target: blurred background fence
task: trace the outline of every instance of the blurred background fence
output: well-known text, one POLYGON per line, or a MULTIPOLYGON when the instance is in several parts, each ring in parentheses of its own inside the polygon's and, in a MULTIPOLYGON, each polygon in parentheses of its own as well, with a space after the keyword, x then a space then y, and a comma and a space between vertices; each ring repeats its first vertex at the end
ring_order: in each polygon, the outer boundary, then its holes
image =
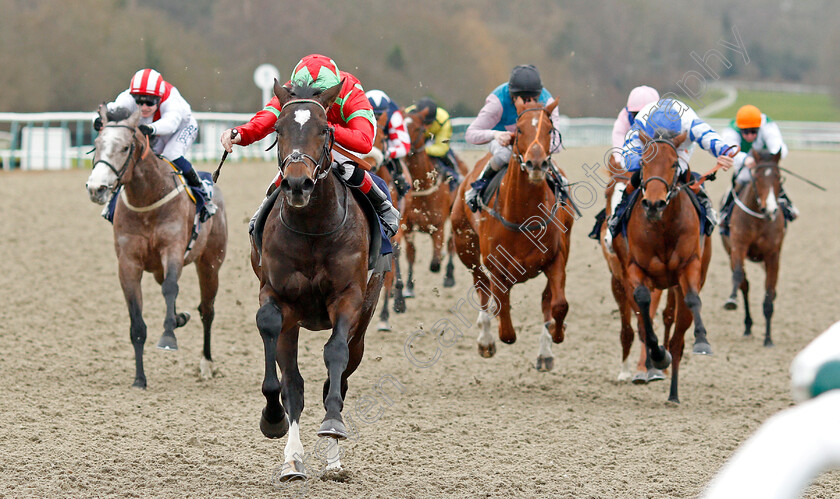
MULTIPOLYGON (((18 169, 31 170, 90 167, 95 133, 91 127, 95 113, 77 112, 51 113, 0 113, 0 161, 4 170, 18 169)), ((785 140, 791 149, 808 150, 840 150, 840 123, 827 122, 778 121, 785 140)), ((245 113, 194 113, 199 125, 199 135, 188 157, 193 161, 218 161, 223 153, 218 138, 224 129, 247 121, 252 115, 245 113)), ((566 148, 593 146, 606 147, 611 146, 611 133, 614 120, 607 118, 564 118, 560 128, 566 148)), ((245 148, 237 147, 229 159, 233 161, 250 159, 271 160, 274 156, 273 151, 264 151, 274 139, 270 136, 259 143, 245 148)), ((486 145, 477 146, 464 142, 464 133, 473 119, 469 117, 452 118, 453 132, 452 145, 456 150, 473 149, 485 149, 486 145)), ((709 124, 718 131, 728 125, 728 120, 710 119, 709 124)))

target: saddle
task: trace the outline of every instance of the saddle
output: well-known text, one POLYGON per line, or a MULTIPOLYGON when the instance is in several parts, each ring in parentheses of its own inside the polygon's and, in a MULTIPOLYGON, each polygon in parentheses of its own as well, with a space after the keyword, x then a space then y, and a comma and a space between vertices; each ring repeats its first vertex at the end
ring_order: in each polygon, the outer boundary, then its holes
MULTIPOLYGON (((378 215, 373 206, 366 196, 357 189, 348 186, 348 190, 361 208, 369 225, 370 239, 368 269, 377 272, 386 272, 390 270, 391 257, 387 256, 393 253, 393 246, 381 226, 378 215), (374 237, 378 233, 381 237, 374 237)), ((258 254, 262 254, 262 243, 265 223, 280 194, 280 188, 275 188, 268 198, 268 202, 263 204, 256 216, 254 228, 252 235, 258 254)), ((387 186, 383 180, 375 175, 370 176, 384 192, 388 192, 387 186)), ((345 185, 346 183, 336 171, 332 170, 337 179, 345 185)))

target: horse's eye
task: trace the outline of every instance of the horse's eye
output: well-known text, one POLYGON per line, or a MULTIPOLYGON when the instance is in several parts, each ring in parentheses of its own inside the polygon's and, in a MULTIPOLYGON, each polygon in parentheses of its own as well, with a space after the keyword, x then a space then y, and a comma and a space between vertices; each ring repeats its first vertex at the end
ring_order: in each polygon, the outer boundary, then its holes
POLYGON ((124 152, 128 151, 129 150, 129 146, 124 146, 123 151, 124 152))

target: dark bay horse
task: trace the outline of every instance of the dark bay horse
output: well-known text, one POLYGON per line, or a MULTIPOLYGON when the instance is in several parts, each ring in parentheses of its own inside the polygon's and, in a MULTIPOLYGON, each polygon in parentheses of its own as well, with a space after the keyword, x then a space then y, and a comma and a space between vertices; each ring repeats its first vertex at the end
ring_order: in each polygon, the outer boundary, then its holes
POLYGON ((218 288, 218 274, 225 257, 227 238, 226 216, 221 191, 216 187, 213 198, 218 206, 218 212, 202 225, 194 246, 184 258, 193 229, 195 206, 184 191, 184 184, 174 177, 172 165, 151 152, 148 140, 138 130, 139 111, 124 119, 109 120, 104 107, 99 106, 103 127, 95 142, 94 166, 86 185, 92 202, 105 204, 109 193, 122 186, 113 219, 114 242, 119 265, 119 277, 130 316, 130 338, 134 347, 136 367, 134 387, 146 388, 147 382, 143 367, 143 352, 147 331, 142 315, 143 306, 141 280, 144 272, 150 272, 161 286, 166 305, 163 334, 156 346, 166 350, 177 350, 177 342, 173 330, 186 324, 190 314, 176 312, 176 299, 179 291, 178 280, 184 265, 195 262, 202 300, 198 308, 204 328, 204 343, 200 369, 203 378, 212 377, 211 328, 214 317, 214 302, 218 288))
POLYGON ((677 147, 686 139, 686 132, 674 136, 667 133, 650 137, 640 131, 640 137, 644 145, 642 163, 639 207, 633 210, 628 223, 626 237, 620 232, 613 242, 613 247, 624 271, 626 296, 632 296, 635 312, 641 314, 647 353, 656 369, 665 369, 673 360, 669 401, 678 402, 678 381, 679 365, 683 350, 685 332, 693 321, 695 337, 693 352, 697 354, 712 354, 700 313, 701 305, 699 293, 704 283, 711 255, 710 238, 700 234, 700 219, 678 171, 677 147), (667 350, 658 344, 651 320, 651 289, 672 289, 675 293, 676 313, 674 334, 670 339, 666 338, 667 350))
POLYGON ((299 419, 304 406, 304 381, 298 369, 299 328, 333 331, 323 349, 328 378, 323 385, 323 401, 326 413, 317 435, 331 438, 327 451, 327 471, 341 470, 337 441, 348 436, 341 414, 348 386, 348 377, 359 367, 364 351, 364 335, 377 303, 383 280, 382 272, 368 272, 369 238, 381 235, 371 234, 365 214, 347 187, 330 171, 333 130, 328 123, 326 110, 334 103, 344 82, 324 91, 311 86, 297 86, 287 89, 275 81, 274 91, 282 107, 276 123, 279 168, 283 176, 277 199, 267 216, 262 235, 261 253, 253 237, 251 259, 253 268, 260 281, 259 308, 256 319, 265 350, 265 372, 262 388, 266 401, 259 427, 267 438, 279 438, 289 433, 280 480, 306 477, 303 462, 304 450, 300 440, 299 419), (282 373, 278 380, 277 365, 282 373))
POLYGON ((492 357, 496 350, 490 327, 492 316, 499 315, 499 339, 508 345, 517 339, 510 315, 510 287, 544 273, 548 281, 542 295, 542 309, 544 321, 536 365, 539 370, 553 369, 551 342, 558 343, 563 341, 568 304, 565 296, 566 264, 569 256, 570 232, 575 214, 568 200, 558 199, 547 184, 546 177, 552 168, 550 153, 553 126, 550 116, 557 102, 545 107, 534 101, 525 102, 519 97, 515 103, 518 115, 511 159, 498 192, 498 211, 491 215, 486 209, 474 214, 466 207, 463 194, 490 158, 489 154, 479 161, 459 188, 452 215, 453 232, 458 256, 472 273, 475 289, 480 298, 482 307, 477 320, 479 328, 478 349, 481 356, 492 357))
MULTIPOLYGON (((607 230, 607 223, 601 223, 600 246, 611 275, 611 291, 618 307, 621 327, 620 338, 622 349, 622 361, 618 381, 631 380, 635 385, 665 379, 663 372, 653 367, 647 355, 644 345, 643 324, 640 316, 636 316, 638 324, 637 331, 642 346, 636 368, 636 372, 631 374, 629 356, 635 334, 631 321, 633 314, 631 299, 625 291, 625 281, 624 270, 616 254, 608 249, 604 241, 607 230)), ((606 219, 608 219, 621 198, 621 194, 629 184, 629 177, 614 172, 621 172, 623 168, 615 162, 611 155, 609 161, 613 163, 609 169, 611 181, 605 191, 606 207, 606 219)), ((663 312, 666 344, 674 318, 674 294, 669 292, 666 306, 663 312)), ((651 300, 651 311, 657 311, 663 290, 653 289, 651 300)))
POLYGON ((750 314, 748 298, 749 284, 743 267, 746 259, 756 262, 763 262, 765 269, 765 294, 763 310, 766 323, 764 346, 773 346, 771 335, 771 322, 776 294, 776 287, 780 265, 780 254, 786 230, 785 222, 780 210, 778 202, 781 188, 781 176, 779 168, 780 152, 775 155, 766 154, 760 155, 753 152, 756 164, 751 173, 751 180, 737 197, 730 218, 730 236, 722 236, 723 245, 730 258, 732 273, 732 292, 723 307, 728 310, 737 309, 737 292, 739 287, 743 294, 745 313, 745 336, 751 335, 752 318, 750 314))
MULTIPOLYGON (((432 160, 425 152, 425 127, 422 121, 429 109, 405 115, 405 125, 410 138, 410 150, 406 158, 406 166, 411 177, 411 189, 406 196, 406 203, 402 221, 408 270, 406 289, 406 296, 413 296, 413 270, 416 252, 414 242, 414 230, 431 235, 433 246, 433 253, 429 269, 436 274, 440 270, 446 223, 449 219, 453 200, 452 193, 432 160)), ((455 286, 453 257, 454 247, 451 235, 447 244, 448 252, 448 259, 443 284, 444 288, 455 286)))
MULTIPOLYGON (((393 261, 394 265, 391 271, 386 272, 383 285, 383 301, 380 313, 380 321, 377 327, 378 331, 391 331, 390 323, 389 298, 393 297, 393 308, 396 313, 404 313, 406 309, 406 304, 403 292, 404 286, 400 271, 399 262, 400 247, 399 242, 403 237, 403 232, 401 227, 392 239, 394 251, 393 261)), ((388 113, 382 113, 377 120, 377 128, 372 151, 379 154, 367 156, 373 166, 372 172, 382 178, 389 187, 391 198, 397 206, 398 195, 392 175, 384 164, 387 160, 386 141, 387 133, 385 128, 388 120, 388 113)), ((399 211, 404 212, 403 206, 398 206, 399 211)), ((398 162, 401 169, 403 164, 398 162)))

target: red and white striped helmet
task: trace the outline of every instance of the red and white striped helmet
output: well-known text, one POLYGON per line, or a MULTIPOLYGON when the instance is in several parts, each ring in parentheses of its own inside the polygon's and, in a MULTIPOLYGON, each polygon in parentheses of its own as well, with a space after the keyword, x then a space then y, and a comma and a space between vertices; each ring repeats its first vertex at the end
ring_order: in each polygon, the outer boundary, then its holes
POLYGON ((160 73, 153 69, 141 69, 135 73, 130 82, 130 93, 134 95, 150 95, 159 97, 163 97, 164 91, 164 82, 160 73))

